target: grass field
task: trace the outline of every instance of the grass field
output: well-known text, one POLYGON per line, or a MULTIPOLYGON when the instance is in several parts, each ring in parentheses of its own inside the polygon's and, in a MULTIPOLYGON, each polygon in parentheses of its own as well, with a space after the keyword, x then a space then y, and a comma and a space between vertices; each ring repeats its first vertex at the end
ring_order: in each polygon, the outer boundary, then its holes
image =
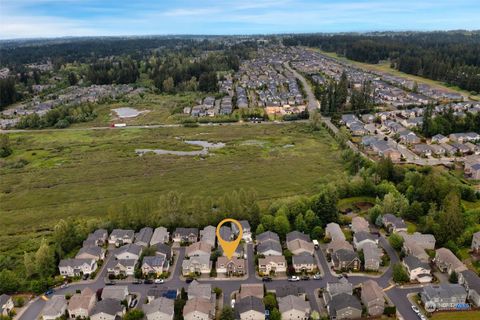
POLYGON ((480 100, 480 95, 473 96, 469 92, 456 87, 447 86, 444 82, 437 81, 426 78, 413 75, 402 72, 390 67, 390 62, 384 62, 377 64, 372 64, 364 63, 348 59, 344 57, 340 56, 333 52, 328 52, 316 49, 312 49, 318 51, 328 56, 332 57, 341 61, 347 62, 365 70, 371 71, 384 72, 397 76, 410 79, 420 84, 426 84, 440 89, 453 91, 458 92, 471 99, 480 100))
POLYGON ((254 188, 264 203, 271 199, 315 192, 320 184, 340 177, 343 170, 338 147, 332 138, 324 131, 312 133, 307 124, 293 124, 279 125, 241 125, 210 127, 186 128, 79 130, 65 130, 9 134, 15 152, 0 165, 0 219, 3 231, 0 235, 0 253, 18 255, 38 244, 38 239, 48 233, 59 218, 83 216, 104 216, 111 205, 121 203, 126 203, 140 197, 154 198, 171 190, 175 190, 186 195, 220 196, 229 191, 242 188, 254 188), (193 150, 199 147, 185 145, 176 137, 226 143, 226 147, 215 151, 208 157, 183 157, 168 155, 147 155, 140 157, 133 152, 137 148, 160 148, 174 150, 193 150))
POLYGON ((436 313, 429 319, 436 320, 480 320, 480 311, 471 311, 467 312, 462 311, 460 312, 450 312, 436 313))

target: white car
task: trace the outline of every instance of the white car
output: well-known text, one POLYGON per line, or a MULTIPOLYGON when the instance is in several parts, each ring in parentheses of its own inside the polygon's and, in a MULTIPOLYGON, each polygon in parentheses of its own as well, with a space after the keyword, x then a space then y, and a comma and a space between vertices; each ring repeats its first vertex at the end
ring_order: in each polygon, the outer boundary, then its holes
POLYGON ((420 314, 420 310, 416 306, 412 305, 411 307, 413 311, 417 314, 420 314))
POLYGON ((232 299, 231 302, 231 308, 233 309, 235 305, 235 299, 232 299))
POLYGON ((300 281, 300 278, 297 276, 293 276, 289 278, 288 277, 288 281, 294 282, 299 281, 300 281))
POLYGON ((419 316, 421 320, 428 320, 426 316, 420 314, 419 316))
POLYGON ((156 284, 163 284, 164 282, 164 280, 162 279, 155 279, 154 282, 156 284))

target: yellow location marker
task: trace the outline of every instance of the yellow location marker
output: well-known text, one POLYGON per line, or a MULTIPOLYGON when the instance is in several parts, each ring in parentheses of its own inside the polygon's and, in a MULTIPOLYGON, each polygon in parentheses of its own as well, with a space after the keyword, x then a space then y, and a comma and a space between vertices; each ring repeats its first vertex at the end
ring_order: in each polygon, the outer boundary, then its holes
POLYGON ((216 235, 219 243, 223 249, 224 252, 226 256, 229 260, 231 260, 233 255, 239 244, 242 238, 243 234, 243 230, 241 225, 239 221, 238 221, 234 219, 229 218, 222 220, 217 226, 216 231, 216 235), (239 232, 236 239, 232 241, 226 241, 222 239, 220 233, 220 229, 223 224, 224 224, 229 222, 234 223, 238 228, 239 232))

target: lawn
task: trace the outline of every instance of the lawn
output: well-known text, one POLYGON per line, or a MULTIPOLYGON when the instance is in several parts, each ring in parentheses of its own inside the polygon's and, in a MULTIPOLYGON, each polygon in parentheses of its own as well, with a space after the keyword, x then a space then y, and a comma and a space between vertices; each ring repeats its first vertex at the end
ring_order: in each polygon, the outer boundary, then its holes
POLYGON ((465 319, 472 320, 480 320, 480 311, 461 311, 459 312, 452 312, 434 313, 433 316, 429 319, 438 320, 467 320, 465 319))
POLYGON ((14 153, 0 164, 0 219, 3 231, 0 236, 0 254, 5 253, 17 256, 37 245, 40 238, 48 234, 58 218, 88 216, 103 217, 113 204, 127 203, 140 197, 155 199, 173 189, 188 196, 194 195, 218 197, 228 192, 242 188, 254 188, 265 206, 272 199, 302 194, 313 194, 321 184, 342 176, 343 167, 338 146, 325 130, 312 133, 307 124, 273 124, 183 128, 79 130, 65 130, 24 133, 11 133, 10 137, 14 153), (160 148, 172 150, 195 150, 199 147, 184 144, 180 139, 193 139, 227 143, 225 148, 216 150, 208 157, 184 157, 169 155, 154 155, 136 156, 135 148, 160 148))

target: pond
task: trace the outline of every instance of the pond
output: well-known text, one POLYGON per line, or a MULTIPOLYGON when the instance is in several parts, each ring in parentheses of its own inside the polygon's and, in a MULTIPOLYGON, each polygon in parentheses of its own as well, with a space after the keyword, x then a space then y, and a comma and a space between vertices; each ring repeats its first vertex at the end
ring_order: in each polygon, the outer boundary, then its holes
POLYGON ((117 113, 118 117, 123 118, 130 118, 137 117, 137 116, 142 113, 136 109, 128 107, 123 107, 121 108, 117 108, 112 110, 116 113, 117 113))
POLYGON ((195 145, 203 147, 203 150, 187 151, 179 151, 160 149, 136 149, 135 151, 139 156, 143 155, 147 153, 154 153, 158 155, 166 155, 166 154, 182 156, 190 156, 205 155, 209 154, 209 149, 217 149, 225 147, 225 143, 220 142, 218 143, 212 143, 207 141, 195 140, 187 140, 183 142, 191 145, 195 145))

